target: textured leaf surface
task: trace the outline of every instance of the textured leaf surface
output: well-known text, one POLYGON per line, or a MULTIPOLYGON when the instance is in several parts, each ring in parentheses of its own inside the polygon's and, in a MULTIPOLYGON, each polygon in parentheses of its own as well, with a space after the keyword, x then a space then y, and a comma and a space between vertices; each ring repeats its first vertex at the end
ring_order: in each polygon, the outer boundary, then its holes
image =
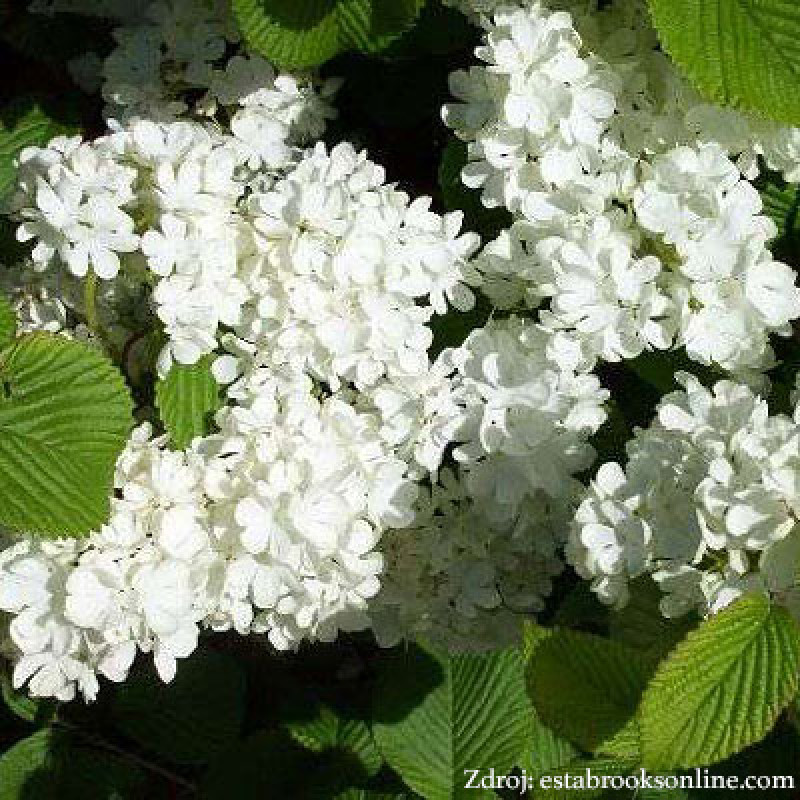
POLYGON ((641 694, 653 670, 652 662, 638 652, 612 641, 592 635, 559 629, 537 645, 528 664, 528 687, 539 717, 552 730, 586 750, 616 757, 636 755, 638 749, 638 732, 635 716, 641 694))
POLYGON ((7 300, 0 294, 0 349, 6 347, 13 339, 16 333, 17 323, 15 312, 7 300))
POLYGON ((16 175, 15 158, 22 149, 29 146, 41 146, 57 135, 65 133, 74 133, 76 129, 75 125, 58 121, 52 118, 37 104, 29 105, 25 100, 18 100, 0 109, 0 208, 11 189, 16 175))
POLYGON ((163 422, 175 449, 185 449, 195 437, 208 434, 211 429, 210 420, 212 415, 221 405, 219 387, 211 371, 211 357, 205 357, 194 365, 174 365, 166 377, 158 381, 156 388, 156 402, 163 422))
POLYGON ((380 769, 382 761, 369 728, 364 720, 343 718, 326 705, 320 705, 311 719, 289 723, 287 727, 293 738, 305 747, 317 753, 329 750, 340 750, 353 755, 358 761, 367 775, 373 775, 380 769))
MULTIPOLYGON (((524 748, 516 765, 526 770, 529 775, 541 775, 570 763, 580 754, 569 741, 553 732, 538 716, 530 695, 526 692, 528 705, 527 712, 527 730, 524 748)), ((552 630, 541 627, 533 623, 526 623, 523 644, 523 658, 526 665, 530 662, 537 647, 552 634, 552 630)))
POLYGON ((121 375, 108 359, 88 346, 59 336, 38 333, 20 337, 0 354, 0 523, 18 531, 55 535, 78 535, 100 527, 107 519, 115 462, 129 435, 132 419, 132 402, 121 375))
POLYGON ((144 774, 129 761, 105 751, 89 747, 65 732, 44 729, 20 741, 4 753, 0 761, 0 800, 82 800, 122 798, 134 796, 144 782, 144 774))
POLYGON ((412 25, 426 0, 233 0, 233 9, 243 34, 250 45, 272 61, 283 66, 298 68, 315 66, 325 62, 343 50, 358 49, 367 52, 377 51, 388 45, 412 25))
POLYGON ((653 580, 648 577, 633 582, 630 588, 630 598, 628 603, 623 609, 609 613, 609 634, 611 638, 633 649, 649 653, 655 656, 662 656, 684 638, 696 623, 696 617, 687 616, 676 619, 666 619, 660 611, 660 602, 662 594, 653 580))
POLYGON ((800 79, 800 4, 795 0, 649 0, 654 22, 663 46, 698 88, 713 100, 731 106, 754 110, 786 123, 800 124, 800 93, 796 90, 800 79))
POLYGON ((242 670, 232 657, 212 651, 200 650, 181 663, 174 681, 165 685, 153 674, 136 673, 121 687, 115 698, 114 717, 118 728, 146 748, 178 764, 204 764, 227 748, 238 738, 244 713, 245 681, 242 670))
POLYGON ((376 689, 374 734, 382 755, 412 789, 428 800, 444 800, 461 797, 481 797, 480 791, 465 789, 465 770, 494 768, 500 775, 511 769, 525 746, 527 706, 524 687, 524 670, 521 655, 515 649, 483 654, 465 654, 446 656, 432 650, 413 647, 388 661, 376 689))
POLYGON ((784 609, 771 606, 765 596, 748 596, 706 621, 688 636, 660 666, 643 696, 640 712, 644 765, 654 771, 701 766, 715 763, 765 736, 782 710, 797 692, 800 663, 800 630, 784 609))

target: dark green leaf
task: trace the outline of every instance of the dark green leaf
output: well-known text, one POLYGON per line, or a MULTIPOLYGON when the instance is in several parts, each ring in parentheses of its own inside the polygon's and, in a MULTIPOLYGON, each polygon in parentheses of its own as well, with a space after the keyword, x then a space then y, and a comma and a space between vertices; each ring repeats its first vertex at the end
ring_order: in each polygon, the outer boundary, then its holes
POLYGON ((588 751, 619 758, 629 758, 638 756, 638 731, 636 721, 636 710, 643 690, 653 670, 653 663, 637 651, 597 636, 564 630, 556 630, 537 646, 528 664, 528 686, 539 718, 555 732, 588 751))
POLYGON ((91 746, 72 734, 52 729, 43 729, 16 744, 0 758, 0 800, 117 800, 135 796, 144 783, 144 776, 136 765, 118 755, 91 746))
POLYGON ((447 800, 451 798, 480 796, 476 792, 465 789, 465 769, 494 769, 501 774, 509 771, 524 751, 530 736, 522 657, 516 649, 483 654, 446 655, 433 650, 415 646, 387 660, 376 689, 374 715, 374 732, 381 754, 410 787, 428 800, 447 800))
POLYGON ((232 657, 210 650, 199 650, 181 664, 173 682, 165 686, 154 674, 141 672, 132 675, 118 691, 114 701, 114 719, 120 730, 144 747, 177 764, 202 764, 210 761, 230 746, 238 738, 244 714, 245 682, 242 670, 232 657))

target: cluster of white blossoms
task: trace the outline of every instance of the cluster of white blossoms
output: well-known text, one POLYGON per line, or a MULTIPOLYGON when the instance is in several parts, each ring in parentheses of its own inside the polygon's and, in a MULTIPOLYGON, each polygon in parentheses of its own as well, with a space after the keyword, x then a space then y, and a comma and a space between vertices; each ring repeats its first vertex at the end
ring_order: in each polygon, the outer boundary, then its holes
POLYGON ((512 317, 472 331, 461 347, 443 351, 432 370, 451 375, 447 402, 428 403, 421 393, 418 414, 427 406, 431 429, 454 445, 452 453, 457 472, 444 467, 422 492, 413 526, 388 533, 382 548, 388 561, 383 590, 371 606, 374 630, 382 644, 393 644, 405 636, 420 635, 456 649, 477 649, 518 639, 522 617, 542 610, 554 577, 564 569, 561 555, 567 526, 582 486, 574 476, 590 466, 596 454, 586 439, 604 422, 606 393, 596 377, 575 364, 571 345, 530 322, 512 317))
MULTIPOLYGON (((115 2, 117 47, 100 67, 110 131, 91 141, 65 136, 21 153, 13 205, 19 240, 31 244, 30 261, 0 274, 23 331, 43 329, 87 340, 118 358, 134 383, 142 337, 166 341, 155 365, 159 374, 207 358, 224 399, 213 432, 178 452, 146 422, 136 429, 118 462, 110 520, 83 540, 46 541, 34 535, 5 538, 0 557, 0 611, 15 684, 42 696, 95 698, 101 678, 124 680, 138 652, 151 653, 160 676, 168 682, 204 630, 262 634, 279 650, 370 627, 385 646, 418 635, 456 649, 488 647, 517 639, 524 616, 541 611, 566 558, 606 603, 623 605, 631 579, 650 573, 664 591, 663 613, 712 612, 753 587, 790 602, 800 544, 800 417, 769 416, 765 401, 741 383, 722 381, 709 392, 690 376, 660 404, 656 423, 629 442, 627 466, 604 464, 588 491, 580 481, 597 456, 589 441, 605 420, 608 395, 592 372, 598 362, 634 358, 645 350, 684 346, 690 357, 751 381, 774 362, 768 335, 787 334, 800 309, 793 271, 771 258, 768 245, 775 232, 751 183, 760 162, 800 181, 800 134, 705 105, 660 52, 641 0, 588 11, 583 0, 549 10, 536 0, 457 0, 484 29, 480 66, 454 74, 445 120, 469 146, 463 182, 481 190, 484 204, 509 208, 515 222, 477 255, 479 237, 462 231, 462 213, 435 214, 429 198, 413 198, 386 180, 385 170, 346 142, 330 147, 320 142, 337 82, 284 73, 240 49, 223 2, 115 2), (433 358, 434 316, 471 310, 477 291, 495 307, 488 322, 433 358)), ((39 10, 94 8, 93 0, 46 0, 39 10)))
POLYGON ((678 616, 695 609, 702 614, 718 611, 747 591, 769 592, 777 600, 800 612, 796 570, 800 547, 800 406, 793 416, 769 414, 766 401, 744 385, 721 380, 708 390, 690 375, 678 376, 685 389, 666 395, 658 405, 656 420, 627 444, 627 467, 612 462, 602 465, 575 516, 566 556, 604 602, 620 607, 627 603, 629 582, 640 575, 651 575, 663 592, 661 608, 666 617, 678 616))
POLYGON ((452 74, 450 87, 457 101, 443 107, 444 120, 468 146, 468 161, 461 175, 466 186, 480 189, 486 206, 506 206, 515 216, 514 224, 486 247, 476 266, 484 274, 484 290, 496 306, 510 310, 539 309, 540 321, 551 330, 569 332, 580 342, 587 363, 634 358, 644 350, 684 346, 691 359, 745 376, 773 366, 769 334, 788 335, 791 321, 800 317, 800 296, 793 271, 771 257, 767 244, 777 234, 749 180, 757 175, 759 155, 788 180, 800 181, 800 129, 784 128, 706 104, 657 48, 657 39, 642 0, 619 1, 597 11, 583 2, 556 2, 553 10, 538 2, 491 2, 458 4, 474 13, 486 32, 476 55, 485 64, 452 74))

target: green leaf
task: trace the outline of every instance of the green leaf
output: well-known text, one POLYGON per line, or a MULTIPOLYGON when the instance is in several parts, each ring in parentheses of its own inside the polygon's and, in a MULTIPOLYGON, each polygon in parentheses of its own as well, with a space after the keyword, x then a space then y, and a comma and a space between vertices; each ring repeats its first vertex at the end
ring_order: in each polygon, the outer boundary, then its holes
POLYGON ((291 736, 304 747, 316 753, 320 753, 330 750, 339 750, 353 755, 364 769, 365 774, 371 776, 378 772, 383 762, 375 744, 371 731, 364 720, 343 717, 338 715, 327 705, 318 705, 312 718, 288 723, 287 728, 291 736))
POLYGON ((770 247, 775 257, 797 267, 800 256, 800 220, 797 215, 800 211, 800 190, 797 185, 787 184, 778 175, 770 174, 759 181, 764 213, 775 222, 778 232, 770 247))
POLYGON ((384 48, 412 25, 426 0, 233 0, 233 10, 247 43, 270 60, 285 67, 299 68, 316 66, 325 62, 343 50, 356 49, 366 52, 374 52, 384 48))
POLYGON ((0 295, 0 349, 4 348, 11 343, 16 333, 17 325, 16 313, 4 296, 0 295))
POLYGON ((15 159, 22 149, 29 146, 42 146, 59 134, 76 133, 77 127, 72 120, 66 122, 52 118, 39 103, 23 98, 18 98, 0 109, 0 207, 1 209, 16 179, 15 159))
POLYGON ((771 606, 763 595, 750 595, 707 620, 688 636, 660 666, 643 696, 640 711, 643 759, 646 767, 654 771, 701 766, 715 763, 764 737, 797 691, 800 665, 800 631, 785 609, 771 606))
POLYGON ((138 767, 122 757, 98 748, 94 748, 65 732, 51 729, 44 729, 13 745, 0 759, 0 800, 96 800, 118 800, 124 797, 131 797, 141 792, 145 779, 138 767))
POLYGON ((528 664, 528 687, 536 709, 542 721, 554 731, 587 751, 615 757, 633 757, 638 755, 638 731, 635 715, 641 694, 653 670, 652 662, 637 651, 597 636, 558 629, 536 647, 528 664))
POLYGON ((245 680, 241 668, 233 657, 210 650, 199 650, 181 665, 173 682, 165 685, 153 674, 137 673, 120 687, 114 701, 114 718, 119 729, 142 746, 177 764, 205 764, 228 748, 238 738, 244 714, 245 680))
POLYGON ((609 613, 609 634, 611 638, 629 647, 660 657, 664 655, 686 636, 696 623, 696 617, 687 616, 676 619, 666 619, 660 611, 660 601, 663 595, 650 577, 635 580, 630 587, 630 598, 628 603, 623 609, 609 613))
POLYGON ((727 105, 759 112, 785 123, 800 124, 800 93, 796 90, 800 79, 800 5, 794 0, 649 0, 652 16, 662 45, 695 85, 712 100, 727 105))
POLYGON ((183 449, 190 445, 195 437, 207 435, 212 429, 210 418, 221 406, 219 387, 211 371, 212 356, 206 356, 194 365, 174 365, 167 376, 157 382, 155 390, 157 406, 173 446, 177 449, 183 449))
MULTIPOLYGON (((578 756, 578 752, 570 742, 554 733, 539 717, 530 697, 527 695, 527 730, 525 740, 525 745, 517 764, 530 775, 541 775, 570 763, 578 756)), ((549 630, 528 621, 525 626, 522 651, 525 664, 529 664, 537 648, 553 633, 549 630)))
POLYGON ((104 355, 86 345, 55 335, 38 333, 22 336, 0 353, 0 523, 16 531, 52 535, 79 535, 98 528, 107 520, 115 463, 128 438, 132 422, 132 401, 120 373, 104 355))
POLYGON ((445 655, 431 649, 413 646, 388 658, 376 687, 373 731, 382 755, 408 786, 428 800, 481 796, 479 792, 463 788, 468 778, 464 770, 493 768, 501 775, 509 771, 525 748, 527 729, 527 705, 525 695, 523 662, 519 652, 512 649, 483 654, 445 655))
MULTIPOLYGON (((222 753, 210 767, 199 792, 200 800, 265 800, 269 798, 302 798, 306 800, 330 800, 338 797, 352 787, 350 781, 352 766, 346 754, 331 751, 315 754, 303 749, 285 731, 258 731, 243 741, 239 741, 222 753)), ((385 800, 381 794, 350 795, 359 798, 385 800)))

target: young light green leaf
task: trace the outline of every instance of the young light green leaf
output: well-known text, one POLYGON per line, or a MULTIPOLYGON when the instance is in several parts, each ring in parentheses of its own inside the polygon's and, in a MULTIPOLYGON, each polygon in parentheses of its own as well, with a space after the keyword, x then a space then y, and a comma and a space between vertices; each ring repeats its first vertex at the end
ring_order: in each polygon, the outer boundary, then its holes
POLYGON ((146 778, 136 765, 120 756, 86 745, 66 732, 45 728, 18 742, 3 754, 0 760, 0 800, 22 800, 28 798, 39 800, 70 800, 74 798, 115 798, 132 797, 142 790, 146 778))
POLYGON ((797 692, 800 663, 800 630, 785 609, 771 605, 766 597, 754 594, 743 598, 703 623, 680 644, 661 665, 643 695, 640 710, 640 720, 644 765, 653 771, 688 768, 713 764, 763 738, 797 692))
POLYGON ((374 52, 385 47, 412 26, 426 0, 233 0, 233 10, 243 34, 249 45, 275 63, 292 68, 304 68, 322 64, 343 50, 356 49, 366 52, 374 52))
POLYGON ((652 16, 662 45, 697 87, 714 101, 735 107, 757 111, 784 123, 800 124, 800 93, 796 90, 800 77, 800 5, 794 0, 649 0, 652 16))
POLYGON ((157 406, 173 446, 177 449, 185 449, 195 437, 208 434, 211 430, 210 419, 212 414, 221 407, 220 389, 211 371, 212 357, 207 356, 194 365, 174 365, 167 376, 157 382, 155 390, 157 406))
POLYGON ((167 685, 153 675, 138 673, 128 679, 116 695, 113 709, 115 722, 122 731, 142 746, 177 764, 203 764, 209 762, 237 740, 244 715, 245 683, 244 674, 234 658, 211 650, 199 650, 181 665, 173 682, 167 685))
POLYGON ((363 720, 343 717, 339 715, 326 705, 319 705, 310 718, 287 723, 287 730, 294 739, 308 749, 318 753, 328 750, 339 750, 352 754, 363 768, 365 773, 371 776, 378 772, 382 764, 382 759, 377 749, 370 729, 363 720))
POLYGON ((22 149, 29 146, 41 146, 57 135, 76 132, 77 128, 73 121, 65 122, 52 118, 38 103, 18 98, 0 109, 0 211, 15 181, 16 172, 15 159, 22 149))
POLYGON ((128 438, 132 422, 132 401, 120 373, 105 356, 88 346, 59 336, 37 333, 20 337, 0 353, 0 524, 17 531, 48 535, 79 535, 98 528, 107 520, 115 463, 128 438))
POLYGON ((511 649, 484 654, 446 655, 432 649, 415 646, 388 659, 376 688, 373 729, 379 749, 390 766, 398 772, 408 786, 428 800, 449 800, 453 798, 481 796, 479 792, 465 788, 468 776, 464 770, 494 768, 500 775, 510 770, 525 747, 527 728, 527 704, 525 696, 523 662, 519 652, 511 649))
POLYGON ((638 756, 638 730, 635 715, 641 694, 653 670, 653 662, 637 651, 600 637, 566 630, 556 630, 536 647, 527 667, 528 687, 536 710, 543 723, 557 733, 587 751, 610 756, 626 758, 638 756))
POLYGON ((10 344, 16 334, 17 324, 16 315, 12 307, 5 297, 0 294, 0 350, 10 344))

